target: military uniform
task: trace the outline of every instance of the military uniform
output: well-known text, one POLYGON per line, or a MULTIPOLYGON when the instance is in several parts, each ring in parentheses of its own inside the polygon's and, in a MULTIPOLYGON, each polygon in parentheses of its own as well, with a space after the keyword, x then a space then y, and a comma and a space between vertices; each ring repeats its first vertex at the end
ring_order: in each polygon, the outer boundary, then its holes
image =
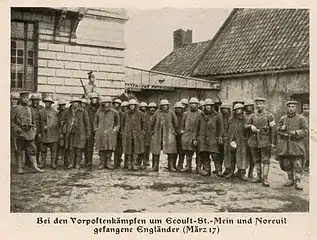
MULTIPOLYGON (((220 158, 221 166, 222 166, 224 162, 225 154, 228 150, 229 151, 231 150, 227 148, 226 142, 228 141, 228 130, 229 122, 231 115, 231 106, 227 104, 222 104, 224 105, 220 106, 221 117, 223 124, 223 133, 222 140, 223 138, 223 143, 224 144, 220 145, 220 158), (228 113, 224 113, 222 109, 228 109, 228 113)), ((230 173, 225 171, 223 174, 224 175, 230 173)))
POLYGON ((62 100, 60 100, 58 104, 59 104, 59 110, 57 114, 58 119, 60 128, 59 131, 59 135, 60 133, 59 139, 57 151, 56 156, 56 164, 58 161, 59 157, 60 157, 65 167, 66 166, 67 168, 68 164, 65 160, 65 154, 64 137, 65 137, 62 131, 64 124, 64 122, 63 121, 66 108, 66 101, 62 100), (61 106, 64 106, 64 108, 61 108, 61 106))
POLYGON ((175 116, 176 114, 178 124, 176 130, 176 144, 177 148, 178 162, 176 168, 179 171, 183 169, 184 160, 185 158, 185 154, 183 150, 182 151, 181 133, 181 124, 183 120, 184 116, 184 111, 183 113, 184 105, 179 102, 174 105, 174 108, 182 108, 182 111, 178 113, 178 112, 175 111, 175 116))
MULTIPOLYGON (((305 153, 305 147, 303 141, 303 139, 307 137, 308 133, 308 125, 306 119, 302 116, 296 113, 292 114, 288 114, 282 117, 281 118, 278 124, 278 134, 277 153, 280 164, 282 170, 287 172, 289 180, 284 186, 286 187, 295 185, 296 189, 302 190, 302 186, 300 184, 302 172, 302 159, 305 153)), ((296 104, 296 102, 291 101, 287 104, 296 104)))
MULTIPOLYGON (((155 112, 150 112, 150 111, 145 114, 145 119, 147 127, 146 127, 147 129, 145 137, 145 151, 143 159, 144 159, 144 164, 142 168, 147 168, 145 167, 149 165, 150 152, 151 138, 151 130, 152 124, 154 120, 155 112)), ((149 107, 152 107, 157 108, 155 103, 151 103, 150 102, 149 107)))
MULTIPOLYGON (((310 154, 309 147, 309 130, 308 133, 307 137, 304 138, 303 141, 305 148, 305 154, 303 159, 303 163, 302 165, 304 169, 305 170, 307 171, 309 167, 310 154)), ((301 116, 303 116, 305 118, 308 125, 308 130, 310 129, 309 125, 309 114, 305 115, 307 114, 302 113, 301 116)), ((308 104, 304 104, 303 109, 305 108, 309 108, 309 106, 308 104)))
MULTIPOLYGON (((268 176, 271 153, 272 145, 276 145, 276 125, 273 114, 269 112, 264 109, 260 112, 256 112, 252 114, 247 121, 246 128, 249 129, 254 130, 248 140, 248 144, 250 148, 252 157, 257 173, 257 177, 252 180, 252 182, 260 182, 262 178, 262 172, 263 174, 263 186, 269 186, 267 180, 268 176)), ((254 101, 266 101, 263 99, 257 99, 254 101)))
MULTIPOLYGON (((18 168, 18 173, 22 174, 23 172, 22 159, 22 155, 24 151, 29 158, 33 166, 37 172, 43 172, 43 170, 39 169, 37 165, 36 156, 37 152, 37 148, 34 141, 36 133, 36 126, 35 117, 31 110, 29 106, 23 103, 15 107, 12 112, 11 118, 11 122, 13 130, 16 134, 16 148, 17 146, 16 156, 18 168)), ((25 92, 21 92, 19 96, 29 95, 25 92)))
MULTIPOLYGON (((117 141, 116 148, 114 152, 114 168, 119 168, 121 164, 122 160, 122 142, 121 135, 119 134, 117 134, 117 141)), ((122 112, 121 107, 122 101, 119 99, 115 99, 113 103, 117 103, 118 104, 118 108, 114 107, 114 109, 118 112, 120 120, 121 122, 122 116, 122 112)), ((121 123, 119 123, 119 126, 121 126, 121 123)))
MULTIPOLYGON (((252 179, 253 177, 254 167, 254 163, 252 159, 252 156, 250 147, 247 144, 246 147, 246 158, 249 165, 248 176, 248 178, 252 179)), ((245 112, 244 112, 246 120, 250 119, 249 118, 254 112, 254 108, 253 110, 253 111, 249 111, 245 110, 245 112)), ((246 136, 247 140, 252 135, 252 131, 249 129, 247 130, 246 131, 246 136)), ((254 103, 250 101, 247 101, 244 106, 246 107, 249 106, 253 106, 253 109, 254 107, 254 103)))
MULTIPOLYGON (((39 133, 38 135, 41 141, 41 167, 45 167, 46 163, 47 153, 47 148, 51 149, 50 150, 51 156, 51 164, 53 169, 55 169, 57 164, 56 159, 57 148, 59 140, 59 132, 60 126, 58 116, 56 111, 51 107, 44 107, 46 108, 40 110, 39 113, 39 122, 38 129, 39 133)), ((49 101, 47 102, 55 103, 54 102, 49 96, 42 101, 44 102, 49 101)))

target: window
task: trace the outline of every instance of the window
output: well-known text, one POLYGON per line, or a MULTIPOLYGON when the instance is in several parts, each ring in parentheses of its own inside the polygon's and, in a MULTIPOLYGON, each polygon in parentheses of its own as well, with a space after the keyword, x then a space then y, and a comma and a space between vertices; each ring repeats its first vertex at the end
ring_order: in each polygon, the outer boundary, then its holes
POLYGON ((36 40, 34 28, 34 24, 26 22, 11 22, 11 90, 27 90, 31 91, 35 90, 35 54, 36 40))
POLYGON ((309 94, 307 93, 304 93, 300 94, 294 94, 291 96, 291 100, 292 100, 298 101, 299 105, 298 103, 298 112, 301 113, 302 113, 302 108, 304 104, 309 104, 309 94))

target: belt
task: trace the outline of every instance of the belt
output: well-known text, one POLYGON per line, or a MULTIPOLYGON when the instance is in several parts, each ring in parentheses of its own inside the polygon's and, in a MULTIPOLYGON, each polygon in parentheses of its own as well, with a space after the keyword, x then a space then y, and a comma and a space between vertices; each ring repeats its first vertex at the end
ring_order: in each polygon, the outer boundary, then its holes
POLYGON ((298 139, 293 137, 289 138, 288 136, 280 135, 279 134, 279 138, 282 139, 286 140, 290 139, 292 141, 301 141, 301 139, 298 139))

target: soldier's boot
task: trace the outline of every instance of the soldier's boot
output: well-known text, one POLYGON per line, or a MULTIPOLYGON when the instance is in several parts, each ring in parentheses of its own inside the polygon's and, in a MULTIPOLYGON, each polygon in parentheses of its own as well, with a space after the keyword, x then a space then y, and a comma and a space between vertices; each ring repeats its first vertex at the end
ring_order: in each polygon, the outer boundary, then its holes
POLYGON ((226 172, 227 170, 228 172, 229 173, 224 176, 226 179, 230 179, 234 177, 234 171, 235 167, 234 169, 235 166, 231 167, 233 168, 226 168, 226 172))
POLYGON ((217 173, 214 173, 218 175, 216 176, 222 177, 224 176, 222 172, 222 163, 218 160, 220 159, 215 159, 214 162, 215 168, 215 172, 217 173))
POLYGON ((126 169, 128 168, 128 159, 127 154, 124 154, 124 161, 123 168, 126 169))
POLYGON ((294 186, 294 174, 293 170, 287 172, 288 177, 288 181, 284 184, 282 185, 285 187, 290 187, 294 186))
POLYGON ((101 170, 105 168, 105 160, 106 156, 105 155, 105 151, 100 151, 99 154, 99 164, 97 168, 99 170, 101 170))
POLYGON ((157 155, 152 155, 152 168, 151 172, 152 171, 158 172, 159 170, 159 157, 161 156, 157 155))
POLYGON ((199 156, 201 155, 196 153, 196 173, 199 174, 201 170, 203 165, 202 162, 202 156, 199 156))
POLYGON ((76 154, 74 155, 76 155, 75 162, 76 163, 75 167, 76 169, 80 169, 81 168, 80 164, 82 160, 82 156, 83 154, 81 150, 82 149, 77 148, 76 150, 76 154))
POLYGON ((268 187, 270 186, 268 182, 269 166, 269 164, 263 164, 263 186, 268 187))
POLYGON ((105 160, 105 168, 112 170, 115 168, 111 165, 111 163, 112 151, 106 151, 105 156, 106 157, 105 160))
POLYGON ((253 183, 257 183, 261 182, 262 171, 261 170, 261 164, 256 164, 255 169, 256 167, 256 176, 250 181, 253 183))
POLYGON ((139 163, 140 159, 138 155, 134 154, 132 156, 132 170, 134 171, 138 171, 139 169, 139 163))
POLYGON ((69 156, 68 167, 66 168, 70 169, 74 168, 75 164, 75 158, 76 154, 75 153, 75 149, 73 149, 69 151, 69 156))
POLYGON ((39 173, 43 173, 45 171, 41 169, 40 169, 37 164, 36 155, 30 155, 30 156, 29 158, 32 164, 34 169, 35 169, 35 171, 39 173))
POLYGON ((65 149, 64 152, 63 160, 64 168, 67 168, 69 163, 69 150, 65 149))
POLYGON ((254 169, 254 165, 252 165, 254 164, 250 165, 248 172, 248 178, 252 179, 253 177, 254 169))
POLYGON ((247 181, 248 178, 245 176, 246 172, 247 171, 243 169, 239 169, 240 175, 239 173, 239 178, 243 181, 247 181))
POLYGON ((208 157, 207 159, 201 158, 203 165, 203 169, 200 170, 200 175, 205 176, 210 176, 211 174, 211 165, 210 160, 208 157))
POLYGON ((52 147, 51 150, 51 165, 52 169, 56 169, 57 165, 57 149, 54 148, 56 147, 52 147))
POLYGON ((132 169, 133 163, 132 165, 133 161, 133 155, 132 154, 128 154, 127 157, 127 168, 128 170, 132 170, 132 169))
MULTIPOLYGON (((178 157, 179 155, 178 162, 176 169, 179 171, 183 169, 184 160, 185 156, 184 154, 179 154, 178 157)), ((177 154, 176 157, 177 159, 177 154)))
POLYGON ((296 172, 295 175, 295 189, 298 190, 303 190, 303 187, 301 183, 301 175, 303 174, 296 172))
POLYGON ((45 168, 46 166, 46 164, 47 152, 42 152, 41 155, 41 157, 39 161, 39 164, 38 164, 40 168, 45 168))
POLYGON ((146 161, 145 156, 146 158, 146 153, 144 153, 139 155, 143 155, 139 158, 141 159, 139 166, 140 171, 141 170, 145 170, 146 166, 146 161))
POLYGON ((178 171, 174 168, 174 159, 175 159, 173 154, 169 154, 167 155, 168 161, 168 169, 170 172, 174 172, 178 171))
POLYGON ((181 170, 181 172, 188 173, 190 173, 192 170, 192 155, 187 155, 186 158, 186 163, 185 168, 181 170))
POLYGON ((22 174, 24 173, 23 170, 23 162, 22 155, 18 153, 16 155, 17 171, 18 174, 22 174))

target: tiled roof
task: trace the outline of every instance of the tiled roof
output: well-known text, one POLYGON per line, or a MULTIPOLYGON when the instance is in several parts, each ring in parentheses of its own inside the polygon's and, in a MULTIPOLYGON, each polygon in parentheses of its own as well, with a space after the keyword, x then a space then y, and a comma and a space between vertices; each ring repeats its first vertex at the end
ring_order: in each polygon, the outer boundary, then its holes
POLYGON ((309 68, 309 10, 305 9, 234 9, 228 19, 212 41, 208 50, 200 60, 193 73, 194 76, 200 76, 232 74, 288 69, 309 68))
POLYGON ((202 42, 199 42, 191 44, 186 44, 185 46, 176 49, 167 56, 151 69, 151 70, 168 73, 177 75, 188 76, 192 75, 193 68, 195 64, 201 57, 206 47, 210 41, 206 41, 202 42))

